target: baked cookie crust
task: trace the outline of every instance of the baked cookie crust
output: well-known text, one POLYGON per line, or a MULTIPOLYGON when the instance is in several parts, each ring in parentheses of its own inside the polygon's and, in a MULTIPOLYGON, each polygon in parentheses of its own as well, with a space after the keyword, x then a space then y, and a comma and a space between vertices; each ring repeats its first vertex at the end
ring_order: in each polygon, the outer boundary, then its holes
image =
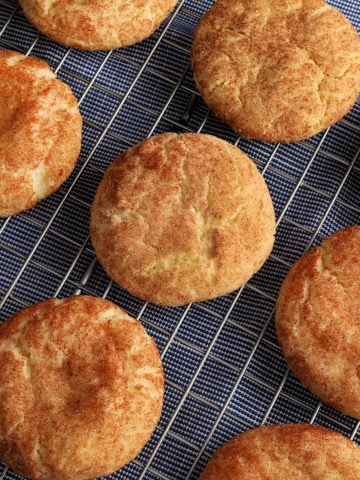
POLYGON ((21 475, 39 480, 84 480, 109 474, 120 468, 135 457, 143 447, 155 428, 161 413, 164 385, 163 371, 158 350, 153 339, 148 336, 139 321, 132 318, 110 301, 88 296, 74 296, 65 300, 53 299, 44 301, 18 312, 0 326, 0 458, 21 475))
POLYGON ((41 200, 56 191, 73 171, 80 152, 82 129, 82 120, 76 99, 69 86, 56 77, 47 63, 34 57, 27 57, 17 52, 2 50, 0 56, 0 218, 15 214, 33 207, 41 200))
POLYGON ((53 40, 64 45, 85 50, 108 50, 128 46, 138 42, 150 36, 173 9, 178 0, 60 0, 19 0, 25 15, 32 24, 43 34, 53 40))
POLYGON ((99 186, 92 205, 90 228, 92 241, 98 258, 106 271, 117 283, 139 298, 161 305, 180 305, 194 301, 207 300, 230 292, 240 287, 262 266, 272 249, 275 229, 275 219, 273 205, 266 185, 263 178, 252 161, 236 147, 213 136, 202 134, 185 134, 165 133, 146 140, 123 153, 107 170, 99 186))
POLYGON ((278 339, 290 368, 303 384, 325 403, 346 414, 360 419, 360 388, 359 384, 360 372, 360 275, 360 226, 351 226, 337 232, 323 241, 321 245, 314 248, 297 261, 290 270, 280 290, 276 308, 276 327, 278 339))
POLYGON ((246 137, 271 142, 292 142, 311 137, 341 119, 351 108, 360 94, 360 39, 356 30, 341 12, 330 6, 323 0, 218 0, 202 18, 194 34, 191 58, 195 81, 201 95, 215 115, 246 137))
POLYGON ((353 480, 360 477, 360 449, 354 442, 337 432, 318 426, 307 424, 285 424, 260 427, 248 431, 235 437, 224 444, 218 449, 210 460, 202 474, 199 480, 237 480, 241 479, 262 480, 353 480))

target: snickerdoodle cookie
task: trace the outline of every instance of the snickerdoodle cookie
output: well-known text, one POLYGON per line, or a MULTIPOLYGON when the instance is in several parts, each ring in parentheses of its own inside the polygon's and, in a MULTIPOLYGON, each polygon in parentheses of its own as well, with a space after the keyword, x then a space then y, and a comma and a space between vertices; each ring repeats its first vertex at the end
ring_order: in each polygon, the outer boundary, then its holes
POLYGON ((230 292, 241 286, 263 265, 273 247, 275 224, 273 205, 265 182, 254 163, 238 148, 216 137, 204 134, 185 134, 165 133, 146 140, 124 152, 107 170, 94 199, 91 216, 91 237, 98 259, 108 274, 123 287, 139 298, 161 305, 178 305, 190 302, 210 299, 230 292))
POLYGON ((218 0, 201 19, 194 36, 192 48, 192 63, 195 81, 201 95, 214 114, 246 137, 266 141, 293 142, 312 136, 341 119, 350 109, 356 101, 360 91, 360 39, 358 33, 343 14, 322 0, 218 0))
POLYGON ((85 480, 109 474, 120 468, 135 457, 143 447, 155 428, 161 414, 164 385, 163 371, 158 350, 153 339, 148 336, 140 322, 132 318, 110 301, 88 296, 76 296, 63 300, 53 299, 44 301, 16 313, 0 326, 0 458, 21 475, 39 480, 85 480))
POLYGON ((338 231, 299 259, 290 270, 281 288, 276 308, 276 326, 278 339, 290 368, 294 373, 309 389, 326 403, 344 413, 360 420, 360 255, 360 226, 352 226, 338 231))
POLYGON ((56 77, 46 62, 33 57, 27 57, 17 52, 2 50, 0 54, 0 217, 9 216, 30 208, 60 187, 74 169, 81 147, 82 120, 76 99, 69 86, 56 77))
POLYGON ((318 426, 307 424, 284 424, 259 427, 245 432, 235 437, 221 446, 215 453, 205 468, 200 478, 202 480, 237 480, 241 479, 262 480, 351 480, 360 478, 360 449, 354 442, 337 432, 318 426))
POLYGON ((72 47, 87 50, 108 50, 131 45, 144 39, 151 35, 176 5, 177 0, 73 0, 19 0, 25 15, 32 24, 42 33, 57 42, 72 47))

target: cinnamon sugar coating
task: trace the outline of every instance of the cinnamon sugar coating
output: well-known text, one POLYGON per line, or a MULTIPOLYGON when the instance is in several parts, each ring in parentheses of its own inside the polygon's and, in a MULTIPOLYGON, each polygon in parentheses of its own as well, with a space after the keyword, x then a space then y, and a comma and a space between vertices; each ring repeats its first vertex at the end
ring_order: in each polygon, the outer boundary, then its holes
POLYGON ((72 172, 77 161, 81 146, 82 120, 76 99, 69 86, 57 78, 47 63, 34 57, 27 57, 17 52, 2 50, 0 56, 0 217, 6 217, 30 208, 59 188, 72 172))
POLYGON ((84 0, 80 1, 68 0, 19 0, 25 15, 32 24, 42 33, 57 42, 75 48, 87 50, 108 50, 128 46, 140 41, 151 35, 176 5, 177 0, 84 0))
POLYGON ((360 449, 354 442, 337 432, 318 426, 307 424, 284 424, 259 427, 245 432, 235 437, 224 444, 218 449, 210 460, 199 480, 237 480, 241 479, 262 480, 351 480, 360 478, 360 449))
POLYGON ((351 226, 337 232, 323 241, 321 245, 311 250, 296 262, 289 272, 280 290, 276 308, 276 328, 279 341, 290 368, 305 385, 325 403, 346 414, 360 419, 360 281, 360 262, 359 258, 360 246, 360 226, 351 226))
POLYGON ((218 0, 202 18, 194 34, 191 58, 195 81, 201 95, 215 115, 246 137, 272 142, 293 142, 312 136, 340 120, 350 110, 360 94, 360 38, 356 30, 341 12, 332 7, 323 0, 218 0))
POLYGON ((134 458, 144 446, 155 428, 161 413, 164 385, 163 373, 159 353, 154 341, 146 333, 140 322, 132 318, 110 301, 88 296, 74 296, 65 300, 51 299, 37 304, 18 312, 0 326, 0 458, 21 475, 38 480, 85 480, 110 474, 134 458))
POLYGON ((271 252, 274 239, 275 221, 273 205, 265 182, 254 163, 238 148, 213 136, 202 134, 185 134, 165 133, 146 140, 123 153, 108 169, 98 188, 92 207, 90 227, 92 241, 99 260, 108 274, 118 283, 137 297, 161 305, 179 305, 194 301, 207 300, 230 292, 240 287, 261 267, 271 252))

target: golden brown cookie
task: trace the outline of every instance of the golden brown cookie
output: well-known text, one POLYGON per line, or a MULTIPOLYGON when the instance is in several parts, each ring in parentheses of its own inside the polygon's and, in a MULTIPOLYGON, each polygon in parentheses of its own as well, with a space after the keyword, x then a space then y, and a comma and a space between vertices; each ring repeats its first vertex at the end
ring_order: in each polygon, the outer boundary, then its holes
POLYGON ((325 403, 346 414, 360 419, 360 250, 360 226, 353 226, 338 231, 299 259, 290 270, 280 290, 276 308, 276 326, 278 339, 290 368, 303 383, 325 403))
POLYGON ((210 460, 202 474, 199 480, 326 480, 354 480, 360 478, 360 449, 355 443, 341 434, 323 427, 306 424, 282 424, 255 428, 237 436, 224 444, 218 449, 210 460))
POLYGON ((185 134, 165 133, 146 140, 125 152, 110 166, 98 188, 92 207, 91 220, 91 238, 99 260, 108 274, 123 287, 139 298, 161 305, 179 305, 194 301, 205 300, 231 292, 245 283, 264 263, 271 251, 274 239, 275 224, 273 207, 266 184, 252 161, 236 147, 213 136, 202 134, 185 134))
POLYGON ((163 370, 158 350, 153 339, 148 336, 139 321, 132 318, 110 301, 88 296, 75 296, 64 300, 52 299, 36 304, 17 313, 0 326, 0 458, 17 472, 24 476, 39 480, 83 480, 107 475, 120 468, 135 457, 143 447, 155 428, 161 413, 164 386, 163 370))
POLYGON ((73 170, 81 148, 82 121, 77 102, 69 86, 57 78, 47 63, 33 57, 28 57, 16 52, 1 50, 0 55, 0 217, 12 215, 32 207, 39 201, 53 193, 69 176, 73 170))
POLYGON ((176 5, 177 0, 87 0, 80 1, 68 0, 19 0, 25 15, 32 24, 42 33, 57 42, 72 47, 87 50, 108 50, 131 45, 144 39, 151 35, 176 5))
POLYGON ((200 21, 194 36, 191 55, 195 81, 201 95, 214 114, 246 137, 273 142, 293 142, 312 136, 341 119, 350 109, 356 101, 360 91, 360 39, 355 29, 342 13, 328 5, 324 0, 218 0, 200 21))

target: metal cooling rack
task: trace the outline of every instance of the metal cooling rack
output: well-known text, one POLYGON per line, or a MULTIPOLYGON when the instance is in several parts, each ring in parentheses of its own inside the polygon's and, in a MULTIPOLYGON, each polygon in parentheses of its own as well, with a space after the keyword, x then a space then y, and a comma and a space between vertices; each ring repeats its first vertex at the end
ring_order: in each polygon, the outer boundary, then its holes
MULTIPOLYGON (((1 320, 23 307, 53 296, 66 297, 75 293, 85 293, 108 298, 139 319, 155 339, 161 351, 166 377, 166 392, 163 412, 158 428, 142 452, 134 461, 111 477, 121 479, 153 479, 174 480, 197 479, 214 450, 226 440, 243 431, 263 424, 287 422, 313 422, 338 431, 360 443, 359 423, 322 404, 288 371, 275 336, 273 316, 278 290, 289 268, 299 256, 336 230, 351 224, 360 224, 360 103, 340 122, 330 129, 306 141, 289 145, 278 145, 245 140, 213 117, 197 94, 189 64, 189 53, 193 31, 200 17, 211 6, 212 0, 182 0, 160 29, 148 39, 135 46, 111 52, 84 52, 68 49, 44 38, 26 21, 16 0, 0 0, 0 49, 12 49, 47 60, 59 77, 70 85, 78 99, 84 120, 82 152, 74 173, 60 190, 31 210, 7 219, 0 220, 0 316, 1 320), (146 137, 169 130, 211 133, 237 145, 253 158, 268 184, 277 213, 277 234, 274 250, 265 265, 241 290, 212 301, 175 308, 156 307, 131 296, 109 280, 97 262, 88 234, 89 211, 94 193, 106 167, 125 149, 146 137)), ((331 0, 356 26, 360 29, 360 3, 356 0, 331 0)), ((19 477, 0 463, 0 480, 19 477)))

